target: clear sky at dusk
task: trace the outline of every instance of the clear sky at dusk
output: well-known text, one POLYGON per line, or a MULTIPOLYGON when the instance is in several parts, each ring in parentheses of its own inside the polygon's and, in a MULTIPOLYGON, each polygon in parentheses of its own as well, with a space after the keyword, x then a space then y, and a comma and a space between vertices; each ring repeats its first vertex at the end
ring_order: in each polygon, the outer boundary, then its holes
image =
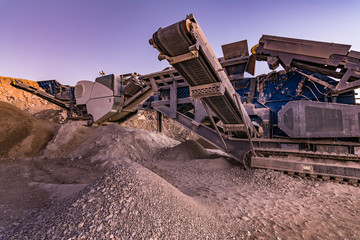
MULTIPOLYGON (((286 1, 224 0, 220 1, 204 0, 156 0, 150 1, 128 0, 0 0, 0 75, 35 80, 57 79, 60 83, 73 85, 80 80, 94 80, 100 70, 110 73, 122 74, 132 72, 145 74, 161 70, 167 66, 167 61, 159 62, 157 58, 158 52, 147 42, 158 28, 167 26, 185 18, 187 14, 193 13, 198 21, 213 49, 218 57, 222 56, 221 45, 248 38, 249 48, 256 44, 260 37, 264 34, 350 44, 353 50, 360 51, 360 1, 342 1, 322 0, 286 1)), ((263 73, 265 67, 260 65, 256 74, 263 73)))

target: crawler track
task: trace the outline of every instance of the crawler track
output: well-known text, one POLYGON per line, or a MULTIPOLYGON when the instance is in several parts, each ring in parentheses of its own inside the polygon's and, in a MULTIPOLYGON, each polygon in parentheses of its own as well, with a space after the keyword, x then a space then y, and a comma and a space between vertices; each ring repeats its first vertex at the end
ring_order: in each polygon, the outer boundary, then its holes
POLYGON ((343 154, 327 153, 306 151, 277 149, 271 149, 257 148, 256 150, 257 156, 251 158, 251 166, 254 167, 267 168, 282 171, 292 175, 296 174, 303 177, 307 177, 313 179, 332 180, 338 182, 350 183, 354 185, 360 184, 360 158, 358 155, 350 154, 343 154))
POLYGON ((261 148, 256 148, 256 152, 261 154, 264 155, 274 155, 272 154, 283 156, 290 156, 288 155, 295 156, 309 158, 313 158, 324 159, 322 158, 328 159, 346 161, 353 161, 360 162, 360 156, 352 154, 340 154, 334 153, 316 152, 301 150, 288 150, 280 149, 282 150, 277 149, 261 148))
POLYGON ((333 182, 343 184, 347 184, 352 185, 358 187, 360 186, 360 180, 350 179, 347 178, 333 177, 322 175, 317 175, 300 173, 296 172, 286 171, 282 171, 283 173, 288 175, 291 176, 304 178, 308 179, 313 180, 328 182, 333 182))

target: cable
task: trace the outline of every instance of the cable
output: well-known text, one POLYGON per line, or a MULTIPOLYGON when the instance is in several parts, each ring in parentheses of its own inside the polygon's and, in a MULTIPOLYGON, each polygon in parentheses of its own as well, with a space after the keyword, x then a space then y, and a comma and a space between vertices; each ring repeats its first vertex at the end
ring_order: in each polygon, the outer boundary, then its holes
POLYGON ((327 94, 325 94, 320 91, 319 90, 316 85, 312 80, 308 78, 309 82, 311 82, 319 93, 325 96, 327 96, 327 94))
POLYGON ((301 96, 309 100, 309 101, 313 101, 312 100, 304 95, 300 94, 298 95, 301 96))
POLYGON ((318 102, 319 102, 319 100, 314 93, 310 87, 306 85, 303 85, 309 89, 318 102))

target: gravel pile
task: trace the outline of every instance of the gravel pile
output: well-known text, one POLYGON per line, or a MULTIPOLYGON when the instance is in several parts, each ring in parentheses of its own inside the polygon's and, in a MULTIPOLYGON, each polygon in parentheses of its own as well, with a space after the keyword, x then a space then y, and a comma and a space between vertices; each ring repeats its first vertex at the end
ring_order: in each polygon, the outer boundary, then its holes
POLYGON ((174 160, 186 160, 195 159, 216 158, 222 155, 215 153, 213 153, 207 150, 201 145, 196 141, 192 140, 187 140, 173 147, 162 150, 158 155, 158 159, 168 159, 173 161, 174 160))
POLYGON ((207 211, 190 197, 183 194, 167 182, 152 172, 133 162, 124 162, 109 171, 96 181, 87 187, 71 199, 32 213, 27 217, 9 226, 4 232, 0 232, 0 239, 160 239, 225 239, 225 229, 220 227, 211 212, 207 211))
MULTIPOLYGON (((187 140, 196 140, 200 138, 197 135, 184 127, 175 121, 171 119, 164 115, 162 121, 163 128, 162 133, 167 136, 181 142, 187 140)), ((138 114, 121 124, 126 127, 130 127, 143 129, 153 131, 157 131, 157 124, 156 113, 154 112, 139 111, 138 114)))
POLYGON ((86 127, 80 122, 71 122, 62 125, 54 139, 50 142, 39 157, 49 159, 55 159, 59 157, 67 158, 73 161, 77 159, 89 158, 91 162, 97 163, 101 163, 105 166, 111 166, 116 165, 118 161, 127 160, 131 160, 136 162, 140 162, 153 157, 160 149, 172 147, 179 143, 179 142, 166 136, 152 132, 146 131, 140 129, 128 128, 115 124, 90 128, 86 127))
POLYGON ((66 110, 59 110, 51 109, 47 109, 36 113, 33 115, 36 119, 50 121, 48 122, 53 122, 57 123, 62 124, 66 122, 67 115, 66 110))

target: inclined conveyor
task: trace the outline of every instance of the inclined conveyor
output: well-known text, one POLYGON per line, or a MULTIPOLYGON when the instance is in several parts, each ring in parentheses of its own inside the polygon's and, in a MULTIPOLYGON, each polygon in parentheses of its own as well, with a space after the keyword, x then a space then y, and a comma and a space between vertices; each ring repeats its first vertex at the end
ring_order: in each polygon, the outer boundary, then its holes
POLYGON ((172 66, 183 76, 190 86, 190 94, 192 98, 200 98, 215 114, 224 124, 224 129, 233 132, 235 136, 243 138, 249 135, 248 137, 255 135, 256 131, 252 123, 232 85, 225 72, 207 41, 200 27, 192 14, 184 20, 164 28, 160 28, 157 32, 154 33, 150 43, 160 51, 159 60, 167 59, 172 66))

